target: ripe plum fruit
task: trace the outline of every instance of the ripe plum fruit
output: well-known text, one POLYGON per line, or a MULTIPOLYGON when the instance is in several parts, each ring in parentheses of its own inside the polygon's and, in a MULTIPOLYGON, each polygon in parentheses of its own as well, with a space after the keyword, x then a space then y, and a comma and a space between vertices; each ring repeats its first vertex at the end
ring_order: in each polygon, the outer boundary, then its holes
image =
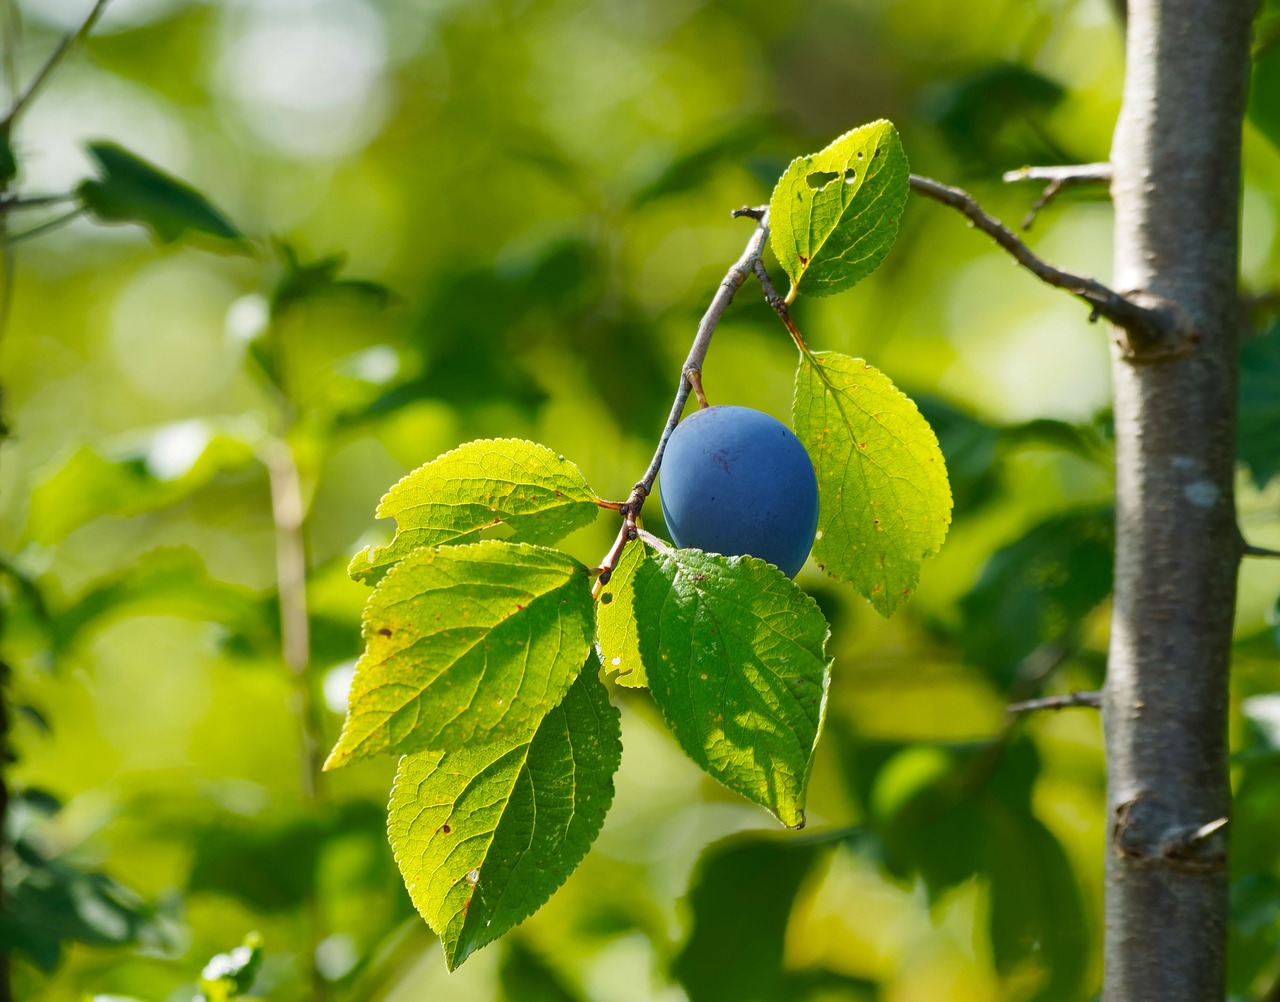
POLYGON ((814 540, 818 515, 818 493, 814 468, 806 450, 789 428, 768 414, 742 406, 713 406, 693 413, 678 425, 668 441, 661 464, 659 485, 661 506, 671 538, 678 547, 692 547, 729 556, 747 554, 766 560, 793 578, 806 560, 814 540))

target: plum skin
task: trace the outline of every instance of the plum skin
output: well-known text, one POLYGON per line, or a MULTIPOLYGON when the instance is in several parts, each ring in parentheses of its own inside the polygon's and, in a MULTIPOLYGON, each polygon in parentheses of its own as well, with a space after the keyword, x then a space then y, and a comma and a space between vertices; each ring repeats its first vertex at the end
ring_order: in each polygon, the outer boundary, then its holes
POLYGON ((698 410, 678 424, 667 443, 660 467, 659 489, 661 506, 672 541, 680 548, 695 548, 728 556, 751 555, 772 563, 792 578, 805 562, 814 541, 818 516, 818 490, 814 467, 804 447, 789 428, 770 415, 747 407, 722 405, 698 410))

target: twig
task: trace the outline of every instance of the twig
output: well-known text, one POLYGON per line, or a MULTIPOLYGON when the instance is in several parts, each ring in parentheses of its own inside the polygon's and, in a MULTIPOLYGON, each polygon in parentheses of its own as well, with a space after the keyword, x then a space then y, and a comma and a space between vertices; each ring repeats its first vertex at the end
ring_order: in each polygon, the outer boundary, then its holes
POLYGON ((87 36, 104 12, 109 0, 96 0, 95 4, 79 28, 65 36, 40 69, 22 94, 15 99, 8 112, 0 123, 0 129, 8 130, 25 108, 29 105, 40 88, 45 84, 74 47, 87 36))
POLYGON ((1269 558, 1280 558, 1280 551, 1275 550, 1242 542, 1241 545, 1241 555, 1246 556, 1269 558))
POLYGON ((1028 700, 1009 704, 1006 708, 1007 713, 1011 715, 1040 710, 1058 710, 1076 707, 1101 708, 1101 693, 1096 691, 1077 691, 1064 694, 1028 700))
POLYGON ((1090 322, 1103 317, 1127 331, 1142 343, 1153 344, 1161 340, 1175 328, 1172 315, 1164 311, 1146 307, 1093 279, 1068 272, 1049 264, 1035 254, 1004 224, 984 211, 968 192, 913 173, 910 177, 910 187, 918 193, 960 211, 974 226, 988 235, 1021 265, 1046 283, 1075 295, 1091 306, 1090 322))
POLYGON ((1002 180, 1008 184, 1028 180, 1041 180, 1049 182, 1040 195, 1033 203, 1020 225, 1024 231, 1030 229, 1038 213, 1057 197, 1066 188, 1087 184, 1109 183, 1112 175, 1110 162, 1088 164, 1055 166, 1029 166, 1004 173, 1002 180))
POLYGON ((7 211, 50 206, 78 200, 78 196, 71 192, 58 194, 36 195, 22 195, 15 193, 5 192, 0 194, 0 211, 7 211))
MULTIPOLYGON (((746 207, 733 211, 732 216, 756 219, 757 224, 741 256, 728 270, 699 324, 690 350, 683 365, 673 404, 648 467, 620 508, 624 518, 623 526, 614 544, 597 569, 599 575, 596 590, 608 581, 627 541, 635 538, 639 531, 638 522, 645 500, 651 493, 659 471, 667 443, 679 422, 691 392, 700 387, 701 370, 714 333, 725 310, 760 260, 768 235, 768 207, 746 207)), ((700 403, 705 403, 705 395, 699 394, 700 403)))
POLYGON ((9 246, 16 243, 37 237, 54 230, 73 221, 85 212, 84 206, 77 206, 76 208, 65 214, 56 217, 24 231, 10 235, 4 237, 4 246, 9 246))

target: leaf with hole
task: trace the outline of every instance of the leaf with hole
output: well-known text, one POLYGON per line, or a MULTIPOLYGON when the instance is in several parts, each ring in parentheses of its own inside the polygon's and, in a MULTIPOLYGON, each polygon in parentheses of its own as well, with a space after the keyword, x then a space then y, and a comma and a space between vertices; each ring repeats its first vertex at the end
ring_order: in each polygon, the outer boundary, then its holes
POLYGON ((627 544, 607 585, 603 586, 597 602, 597 646, 606 672, 620 685, 631 687, 644 687, 648 683, 640 653, 635 606, 634 576, 646 558, 647 550, 643 542, 636 540, 627 544))
POLYGON ((754 557, 727 557, 695 550, 676 550, 646 559, 635 573, 634 586, 640 650, 652 695, 678 742, 694 762, 726 786, 770 810, 789 828, 803 827, 806 786, 825 708, 830 666, 824 651, 829 627, 816 603, 775 567, 754 557))
POLYGON ((945 464, 936 436, 917 408, 887 377, 862 360, 824 351, 803 356, 797 374, 793 427, 813 460, 818 479, 820 509, 818 531, 812 558, 835 578, 852 584, 883 615, 890 616, 917 586, 921 559, 938 552, 950 524, 952 501, 945 464))
POLYGON ((598 499, 575 465, 545 446, 532 442, 508 439, 473 441, 441 456, 402 478, 383 498, 376 512, 379 518, 396 518, 397 532, 390 545, 364 548, 352 561, 348 571, 355 579, 372 583, 406 555, 421 547, 472 542, 479 537, 481 530, 503 524, 511 531, 510 540, 549 544, 592 522, 599 512, 598 499))
POLYGON ((909 188, 907 160, 894 125, 882 119, 846 133, 818 153, 793 160, 775 186, 770 203, 771 248, 791 280, 790 298, 798 291, 820 296, 843 292, 872 273, 884 259, 896 237, 909 188))
POLYGON ((471 545, 420 550, 400 562, 383 578, 365 606, 362 632, 367 647, 355 670, 344 729, 324 768, 331 769, 377 754, 449 748, 472 742, 511 746, 530 738, 544 714, 559 702, 577 675, 592 644, 594 614, 588 568, 562 552, 532 545, 493 540, 471 545))
POLYGON ((138 156, 110 142, 96 142, 88 144, 88 151, 98 165, 99 177, 82 181, 75 192, 91 217, 102 223, 137 223, 151 230, 162 243, 172 243, 190 233, 202 234, 243 245, 244 238, 240 231, 198 191, 138 156))
POLYGON ((599 833, 614 793, 613 778, 621 757, 619 716, 598 676, 598 662, 593 654, 562 702, 543 717, 535 733, 517 745, 474 743, 404 757, 400 762, 389 810, 389 837, 412 901, 441 940, 448 966, 452 971, 477 949, 489 943, 536 911, 576 868, 599 833))

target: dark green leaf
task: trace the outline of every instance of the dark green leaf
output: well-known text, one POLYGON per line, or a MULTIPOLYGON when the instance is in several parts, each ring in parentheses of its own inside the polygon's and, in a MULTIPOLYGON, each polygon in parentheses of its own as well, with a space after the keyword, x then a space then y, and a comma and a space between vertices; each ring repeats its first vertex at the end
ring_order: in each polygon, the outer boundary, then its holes
POLYGON ((162 243, 174 242, 189 232, 207 235, 242 244, 244 239, 240 231, 199 192, 150 163, 112 143, 100 141, 88 144, 88 151, 99 166, 99 178, 82 181, 76 193, 91 216, 103 223, 137 223, 151 230, 162 243))
POLYGON ((672 974, 684 987, 690 1002, 727 1002, 734 999, 756 1002, 794 1002, 783 963, 785 933, 796 894, 823 849, 819 844, 751 835, 728 838, 709 847, 698 863, 687 900, 693 928, 672 963, 672 974))
POLYGON ((967 661, 988 669, 1003 686, 1009 684, 1022 660, 1041 645, 1064 639, 1077 624, 1111 592, 1115 516, 1110 506, 1057 514, 1031 528, 1022 538, 996 552, 987 563, 975 587, 960 601, 963 615, 962 641, 967 661))
MULTIPOLYGON (((1280 319, 1262 335, 1246 341, 1241 349, 1240 362, 1238 455, 1249 468, 1256 486, 1261 489, 1280 472, 1280 319)), ((1276 49, 1273 58, 1280 68, 1280 49, 1276 49)))
POLYGON ((634 577, 640 650, 651 692, 673 734, 693 761, 726 786, 772 811, 787 827, 803 827, 806 786, 825 708, 830 666, 824 650, 829 628, 815 602, 773 565, 752 557, 725 557, 696 550, 677 550, 660 554, 642 562, 634 577))

